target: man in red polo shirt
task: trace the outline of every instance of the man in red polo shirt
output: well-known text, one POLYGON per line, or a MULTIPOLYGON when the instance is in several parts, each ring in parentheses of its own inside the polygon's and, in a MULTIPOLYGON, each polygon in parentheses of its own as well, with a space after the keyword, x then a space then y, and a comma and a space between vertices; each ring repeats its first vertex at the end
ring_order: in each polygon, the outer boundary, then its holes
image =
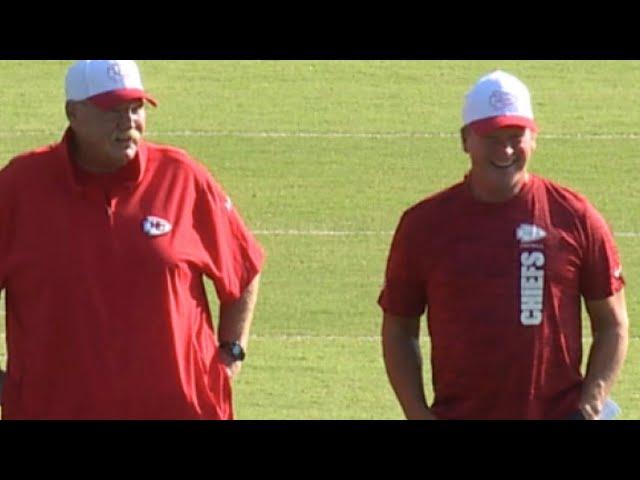
POLYGON ((463 113, 462 144, 471 161, 471 169, 463 181, 413 206, 403 214, 393 240, 379 303, 384 311, 382 333, 384 358, 389 380, 408 419, 528 419, 603 418, 612 401, 607 398, 625 358, 628 341, 628 324, 620 262, 610 229, 601 216, 582 195, 527 172, 527 165, 535 149, 537 129, 527 87, 514 76, 498 70, 481 78, 466 96, 463 113), (419 318, 426 310, 431 346, 433 401, 429 406, 424 393, 419 342, 419 318), (582 373, 581 296, 585 300, 593 334, 585 377, 582 373))
POLYGON ((87 60, 71 65, 66 78, 66 113, 70 124, 61 142, 15 157, 0 173, 0 289, 6 289, 7 372, 2 372, 2 414, 4 419, 233 419, 231 381, 238 372, 246 349, 264 255, 263 250, 245 226, 229 198, 206 170, 180 149, 144 142, 146 118, 144 102, 157 103, 143 88, 137 65, 132 61, 87 60), (203 281, 205 275, 213 281, 220 303, 219 324, 214 328, 203 281))

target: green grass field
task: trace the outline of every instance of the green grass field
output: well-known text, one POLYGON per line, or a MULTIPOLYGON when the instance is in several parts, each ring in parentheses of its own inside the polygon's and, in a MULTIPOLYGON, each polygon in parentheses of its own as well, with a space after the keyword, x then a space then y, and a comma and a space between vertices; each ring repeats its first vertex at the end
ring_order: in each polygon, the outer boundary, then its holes
MULTIPOLYGON (((640 419, 640 286, 640 191, 640 62, 618 61, 140 61, 145 87, 161 102, 158 109, 148 109, 148 139, 182 147, 204 162, 226 189, 268 253, 247 361, 235 385, 236 410, 240 419, 398 419, 403 417, 384 373, 379 336, 381 313, 376 304, 391 236, 402 211, 419 200, 463 178, 469 162, 461 150, 458 135, 463 95, 478 77, 498 67, 518 76, 530 87, 541 132, 531 170, 581 191, 598 207, 613 227, 623 260, 631 328, 630 351, 614 395, 627 419, 640 419)), ((17 153, 59 140, 65 127, 63 84, 68 61, 2 61, 0 81, 0 166, 17 153)), ((0 343, 0 365, 6 364, 4 337, 0 343)), ((428 361, 428 338, 422 340, 428 361)))

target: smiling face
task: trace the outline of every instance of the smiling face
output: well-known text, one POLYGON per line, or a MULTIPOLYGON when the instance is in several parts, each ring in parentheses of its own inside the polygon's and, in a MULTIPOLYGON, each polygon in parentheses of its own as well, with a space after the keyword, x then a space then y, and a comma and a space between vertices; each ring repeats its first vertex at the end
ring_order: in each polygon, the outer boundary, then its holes
POLYGON ((471 160, 470 180, 473 193, 481 200, 490 201, 505 201, 517 193, 528 178, 527 165, 536 147, 536 134, 529 128, 514 126, 495 129, 486 135, 478 135, 470 126, 462 129, 462 138, 464 151, 470 156, 471 160))
POLYGON ((146 127, 146 115, 143 99, 127 101, 110 110, 102 110, 88 101, 68 102, 66 108, 69 121, 74 134, 75 149, 74 154, 75 160, 85 169, 96 172, 105 172, 117 170, 135 157, 138 150, 138 146, 146 127))

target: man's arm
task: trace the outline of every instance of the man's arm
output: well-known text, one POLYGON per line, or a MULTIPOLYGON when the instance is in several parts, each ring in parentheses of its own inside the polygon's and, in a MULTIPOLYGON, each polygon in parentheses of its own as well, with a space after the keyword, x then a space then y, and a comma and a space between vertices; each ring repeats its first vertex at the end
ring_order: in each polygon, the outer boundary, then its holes
POLYGON ((422 371, 422 358, 419 343, 419 330, 420 326, 419 317, 400 317, 384 313, 382 329, 382 341, 384 361, 388 377, 407 419, 414 420, 434 420, 437 418, 429 411, 424 391, 422 371))
MULTIPOLYGON (((238 341, 246 352, 247 348, 250 329, 253 317, 254 310, 257 300, 260 278, 260 274, 257 274, 238 299, 233 302, 221 303, 219 313, 218 339, 220 343, 227 342, 238 341)), ((235 361, 227 355, 223 353, 220 358, 227 367, 230 378, 234 378, 239 373, 241 366, 241 362, 235 361)))
POLYGON ((586 301, 586 306, 590 317, 593 341, 590 349, 586 373, 581 396, 579 407, 586 419, 594 419, 598 417, 617 377, 622 367, 628 349, 628 332, 629 324, 624 293, 624 289, 604 300, 586 301))

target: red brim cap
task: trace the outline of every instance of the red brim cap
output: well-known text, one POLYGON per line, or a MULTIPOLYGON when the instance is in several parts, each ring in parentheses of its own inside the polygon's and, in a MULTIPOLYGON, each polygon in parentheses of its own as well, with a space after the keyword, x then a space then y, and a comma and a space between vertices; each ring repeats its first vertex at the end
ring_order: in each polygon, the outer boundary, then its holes
POLYGON ((136 89, 120 89, 99 94, 88 98, 89 101, 102 110, 110 110, 115 108, 124 103, 134 100, 144 99, 154 106, 157 106, 157 101, 152 97, 142 90, 136 89))
POLYGON ((469 125, 477 135, 484 136, 489 134, 497 129, 507 127, 523 127, 528 128, 534 132, 538 131, 537 125, 533 119, 520 116, 508 116, 499 116, 487 118, 475 121, 469 124, 469 125))

